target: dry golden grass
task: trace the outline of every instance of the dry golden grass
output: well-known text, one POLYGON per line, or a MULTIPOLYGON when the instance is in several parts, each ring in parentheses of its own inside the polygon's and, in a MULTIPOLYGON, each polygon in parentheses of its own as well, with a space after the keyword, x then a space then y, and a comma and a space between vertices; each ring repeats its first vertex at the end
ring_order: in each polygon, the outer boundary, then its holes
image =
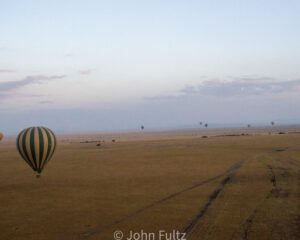
POLYGON ((43 173, 41 179, 36 179, 31 171, 20 158, 12 141, 0 142, 0 239, 35 239, 39 240, 74 239, 113 239, 113 232, 119 228, 127 237, 130 230, 152 232, 178 230, 187 232, 187 239, 300 239, 300 234, 300 134, 240 136, 228 137, 210 137, 204 140, 197 134, 191 138, 157 139, 153 138, 142 141, 122 141, 101 143, 101 147, 96 147, 96 143, 81 143, 76 137, 71 140, 61 139, 55 155, 43 173))

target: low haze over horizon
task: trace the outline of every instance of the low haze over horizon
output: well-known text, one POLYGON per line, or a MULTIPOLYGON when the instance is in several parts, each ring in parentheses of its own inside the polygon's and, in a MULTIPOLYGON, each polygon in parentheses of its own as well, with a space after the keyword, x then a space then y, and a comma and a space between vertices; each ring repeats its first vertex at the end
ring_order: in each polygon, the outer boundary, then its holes
POLYGON ((295 0, 211 1, 85 1, 33 1, 4 1, 0 0, 0 100, 1 132, 15 134, 23 128, 35 125, 45 125, 59 132, 102 131, 130 130, 137 129, 142 125, 149 129, 167 129, 189 126, 197 126, 201 120, 210 124, 250 124, 256 125, 267 124, 271 121, 281 124, 293 124, 300 123, 300 27, 300 2, 295 0))

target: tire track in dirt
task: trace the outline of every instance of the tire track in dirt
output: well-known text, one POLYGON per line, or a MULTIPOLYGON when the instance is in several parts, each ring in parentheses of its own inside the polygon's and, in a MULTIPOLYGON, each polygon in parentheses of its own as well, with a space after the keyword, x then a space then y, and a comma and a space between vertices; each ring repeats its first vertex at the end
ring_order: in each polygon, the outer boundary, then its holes
POLYGON ((270 180, 272 184, 272 188, 267 195, 260 204, 256 207, 245 221, 244 225, 244 229, 243 238, 244 240, 248 240, 249 238, 249 233, 251 229, 253 223, 259 208, 264 204, 267 199, 271 196, 273 191, 276 187, 276 177, 272 168, 270 165, 267 165, 268 169, 270 170, 271 174, 270 180))
POLYGON ((269 164, 263 163, 269 171, 270 173, 270 179, 269 179, 272 184, 272 188, 271 189, 268 193, 267 195, 262 201, 252 212, 246 220, 244 224, 244 229, 243 238, 244 240, 248 240, 249 238, 249 233, 251 229, 253 223, 259 208, 264 204, 266 200, 270 198, 274 191, 276 191, 277 186, 277 182, 275 173, 272 166, 269 164))
POLYGON ((244 162, 245 161, 240 161, 227 172, 228 174, 222 181, 209 197, 207 202, 206 203, 200 210, 196 216, 185 226, 181 232, 185 232, 187 236, 192 231, 195 226, 199 221, 206 213, 211 205, 212 205, 219 195, 224 189, 225 187, 230 181, 233 176, 236 172, 242 165, 244 162))
POLYGON ((270 180, 272 184, 272 189, 275 189, 277 185, 275 172, 274 171, 272 166, 268 164, 266 165, 270 172, 270 180))
POLYGON ((256 207, 246 220, 244 225, 245 225, 244 229, 243 238, 244 240, 248 240, 249 233, 253 222, 256 215, 259 207, 256 207))
MULTIPOLYGON (((80 234, 80 238, 83 239, 87 239, 91 237, 96 234, 98 234, 110 227, 126 221, 146 211, 147 210, 159 205, 184 193, 192 190, 197 188, 214 181, 218 179, 227 174, 231 175, 231 173, 236 171, 239 167, 240 168, 244 160, 234 164, 228 169, 224 172, 213 177, 212 177, 200 182, 181 190, 173 193, 165 197, 147 205, 127 215, 126 215, 119 219, 115 221, 108 224, 80 234)), ((221 183, 225 184, 230 180, 230 176, 227 176, 221 183)), ((215 193, 215 197, 217 197, 219 193, 215 190, 211 196, 212 198, 215 193)))

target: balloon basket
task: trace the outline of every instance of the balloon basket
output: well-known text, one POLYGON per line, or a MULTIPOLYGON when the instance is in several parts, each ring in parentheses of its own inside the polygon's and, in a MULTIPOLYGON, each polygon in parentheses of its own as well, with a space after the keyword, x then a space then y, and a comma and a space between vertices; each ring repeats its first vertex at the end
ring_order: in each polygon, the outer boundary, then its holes
POLYGON ((42 175, 38 174, 37 173, 36 178, 40 178, 41 176, 42 175))

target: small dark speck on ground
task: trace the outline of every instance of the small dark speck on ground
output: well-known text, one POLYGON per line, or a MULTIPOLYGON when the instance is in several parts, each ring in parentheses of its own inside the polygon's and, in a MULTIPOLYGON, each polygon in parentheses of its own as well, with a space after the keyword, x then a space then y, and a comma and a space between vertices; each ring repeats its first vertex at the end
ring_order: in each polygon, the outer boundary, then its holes
POLYGON ((282 152, 287 150, 287 148, 279 148, 274 150, 277 152, 282 152))

